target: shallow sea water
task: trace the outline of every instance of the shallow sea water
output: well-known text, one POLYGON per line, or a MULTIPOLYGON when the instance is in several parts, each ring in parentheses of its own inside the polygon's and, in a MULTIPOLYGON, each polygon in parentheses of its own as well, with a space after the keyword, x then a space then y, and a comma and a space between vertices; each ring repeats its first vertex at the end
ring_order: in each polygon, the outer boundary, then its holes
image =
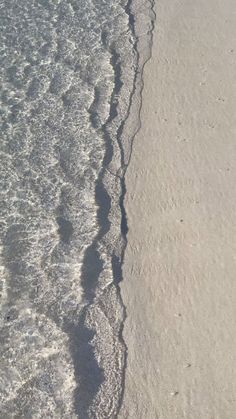
MULTIPOLYGON (((118 283, 121 279, 121 263, 127 229, 122 198, 124 192, 123 175, 131 150, 131 135, 126 144, 122 138, 125 122, 129 114, 139 59, 130 5, 123 1, 103 0, 6 0, 0 3, 0 22, 1 100, 0 107, 1 129, 0 155, 1 199, 0 207, 1 223, 1 305, 0 407, 1 417, 103 418, 116 417, 122 399, 126 350, 121 334, 125 313, 119 293, 118 283)), ((144 26, 145 34, 150 30, 151 20, 148 16, 144 26)))

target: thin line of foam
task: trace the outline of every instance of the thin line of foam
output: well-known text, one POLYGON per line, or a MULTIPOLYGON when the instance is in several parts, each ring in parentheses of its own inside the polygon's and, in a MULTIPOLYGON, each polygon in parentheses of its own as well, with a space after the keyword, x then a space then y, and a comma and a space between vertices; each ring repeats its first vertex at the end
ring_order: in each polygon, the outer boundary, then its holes
MULTIPOLYGON (((151 27, 149 31, 146 35, 146 38, 150 38, 146 52, 147 54, 146 58, 142 61, 141 49, 139 47, 139 33, 136 31, 135 22, 138 17, 138 8, 135 1, 129 0, 126 6, 126 12, 129 16, 129 23, 131 31, 136 40, 134 46, 135 51, 137 55, 137 67, 134 80, 133 91, 130 100, 130 105, 126 119, 122 124, 120 128, 120 133, 118 130, 118 141, 123 148, 122 141, 123 133, 126 121, 130 118, 135 117, 135 112, 137 112, 137 125, 133 133, 130 133, 131 137, 130 150, 129 149, 127 164, 123 156, 123 175, 121 178, 120 208, 122 216, 121 221, 121 232, 124 239, 124 243, 121 254, 120 267, 120 278, 124 279, 122 273, 123 268, 125 253, 128 241, 127 237, 128 231, 128 221, 125 206, 125 198, 127 192, 125 178, 127 170, 131 160, 133 147, 135 138, 141 127, 142 94, 144 86, 143 74, 145 65, 152 58, 153 34, 156 18, 156 14, 154 8, 155 4, 155 0, 149 0, 150 8, 151 27), (138 113, 134 104, 135 100, 138 102, 138 113), (132 6, 134 6, 134 11, 132 11, 132 6)), ((123 401, 125 389, 125 378, 127 366, 128 352, 128 348, 124 339, 123 336, 124 325, 127 317, 127 311, 121 296, 121 291, 119 286, 117 283, 117 288, 121 304, 123 308, 124 315, 123 322, 121 325, 119 337, 123 344, 125 349, 125 359, 122 382, 122 393, 116 416, 118 417, 123 401)), ((124 157, 124 149, 122 154, 124 157)))

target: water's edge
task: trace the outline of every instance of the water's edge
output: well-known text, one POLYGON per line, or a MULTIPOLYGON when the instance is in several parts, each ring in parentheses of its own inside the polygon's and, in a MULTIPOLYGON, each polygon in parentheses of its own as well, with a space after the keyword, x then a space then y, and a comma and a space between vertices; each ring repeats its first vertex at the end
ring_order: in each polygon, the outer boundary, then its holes
MULTIPOLYGON (((111 99, 109 116, 102 128, 102 133, 106 146, 106 151, 96 187, 97 218, 99 230, 93 242, 86 251, 82 271, 84 293, 87 301, 82 313, 79 327, 71 333, 74 364, 77 368, 78 387, 75 396, 75 403, 76 411, 79 417, 117 417, 122 404, 125 386, 125 374, 128 351, 122 335, 126 314, 126 310, 121 297, 119 284, 122 279, 122 268, 127 241, 128 225, 124 203, 126 192, 125 175, 131 158, 134 139, 141 126, 140 114, 142 105, 143 75, 144 66, 151 56, 153 28, 155 20, 154 1, 152 0, 143 5, 138 1, 129 0, 124 7, 124 12, 128 15, 130 31, 133 39, 133 53, 135 57, 136 65, 134 70, 132 87, 129 93, 127 110, 118 127, 115 122, 118 115, 122 113, 122 103, 126 88, 122 65, 121 51, 116 43, 109 47, 114 75, 114 87, 111 99), (104 266, 103 253, 110 256, 112 272, 112 280, 108 285, 103 277, 108 266, 104 266), (72 340, 76 337, 77 343, 72 340)), ((91 122, 96 124, 96 113, 91 112, 91 122)), ((106 45, 106 37, 104 33, 104 45, 106 45)), ((66 328, 68 334, 68 324, 66 328)))
MULTIPOLYGON (((142 32, 142 18, 139 14, 139 2, 130 0, 127 5, 130 23, 133 33, 136 38, 136 42, 134 47, 138 58, 138 60, 130 106, 127 118, 131 118, 136 119, 136 128, 130 131, 131 140, 130 145, 130 151, 127 163, 126 162, 124 173, 122 180, 122 192, 120 198, 120 205, 122 217, 121 222, 121 232, 124 239, 124 243, 121 255, 121 262, 120 266, 122 279, 122 274, 125 252, 127 245, 128 221, 125 206, 125 197, 127 192, 125 178, 126 174, 132 155, 133 146, 135 138, 141 127, 142 92, 143 92, 144 83, 143 74, 146 63, 150 60, 152 55, 153 33, 156 19, 155 6, 155 0, 149 0, 148 5, 148 9, 144 15, 147 20, 146 25, 149 27, 143 39, 140 38, 144 35, 142 32)), ((120 338, 124 345, 125 349, 125 363, 123 371, 123 382, 121 400, 117 412, 117 418, 118 416, 122 405, 125 389, 125 378, 128 354, 128 348, 123 337, 124 324, 127 317, 126 308, 122 300, 120 288, 117 287, 124 313, 124 316, 120 332, 120 338)))

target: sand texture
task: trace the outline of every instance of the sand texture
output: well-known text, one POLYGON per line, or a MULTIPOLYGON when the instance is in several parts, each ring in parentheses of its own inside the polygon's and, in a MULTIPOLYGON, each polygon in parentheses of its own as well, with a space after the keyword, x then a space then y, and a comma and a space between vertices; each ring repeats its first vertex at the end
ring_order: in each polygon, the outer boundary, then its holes
POLYGON ((151 61, 147 63, 144 73, 144 86, 141 116, 141 128, 135 140, 132 157, 126 176, 127 191, 125 204, 129 225, 128 242, 123 269, 124 280, 121 285, 122 296, 127 312, 123 336, 128 349, 128 358, 123 406, 120 412, 120 418, 155 419, 236 419, 236 174, 236 0, 159 0, 156 4, 156 17, 151 61))

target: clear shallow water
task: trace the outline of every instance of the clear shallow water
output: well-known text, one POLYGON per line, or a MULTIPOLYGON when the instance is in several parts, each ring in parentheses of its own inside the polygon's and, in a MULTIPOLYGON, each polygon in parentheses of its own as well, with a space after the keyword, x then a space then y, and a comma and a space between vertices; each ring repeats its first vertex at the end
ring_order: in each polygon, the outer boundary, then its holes
POLYGON ((9 0, 0 3, 1 115, 1 250, 1 344, 0 409, 2 417, 81 417, 115 417, 122 397, 125 360, 125 347, 121 335, 124 312, 117 285, 121 277, 120 267, 124 242, 120 226, 126 231, 122 199, 124 191, 122 172, 128 162, 131 137, 123 143, 124 122, 129 113, 138 63, 135 38, 129 6, 125 2, 86 0, 28 0, 20 1, 9 0))

